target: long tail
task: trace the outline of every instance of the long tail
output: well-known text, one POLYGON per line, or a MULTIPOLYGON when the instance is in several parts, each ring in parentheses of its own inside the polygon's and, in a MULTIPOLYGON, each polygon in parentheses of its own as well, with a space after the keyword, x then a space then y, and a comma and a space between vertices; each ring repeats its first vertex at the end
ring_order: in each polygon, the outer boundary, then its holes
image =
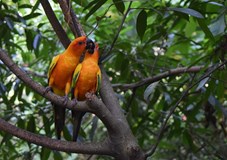
POLYGON ((61 135, 63 131, 65 123, 65 108, 58 105, 54 105, 56 104, 52 105, 54 106, 54 113, 55 123, 55 127, 57 139, 61 139, 61 135))
POLYGON ((81 122, 83 117, 86 112, 78 112, 72 111, 73 125, 73 141, 75 141, 76 143, 77 139, 81 125, 81 122))

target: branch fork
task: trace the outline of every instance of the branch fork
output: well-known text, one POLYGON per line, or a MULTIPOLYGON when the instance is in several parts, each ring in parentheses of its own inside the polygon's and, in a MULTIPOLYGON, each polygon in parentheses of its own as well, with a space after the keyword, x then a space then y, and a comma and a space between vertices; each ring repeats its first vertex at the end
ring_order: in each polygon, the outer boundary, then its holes
MULTIPOLYGON (((44 146, 55 150, 59 150, 69 152, 88 154, 96 154, 109 155, 114 157, 120 160, 142 160, 146 158, 144 153, 137 143, 137 142, 131 131, 126 119, 121 109, 121 107, 116 97, 108 77, 104 69, 101 65, 102 74, 102 78, 101 89, 100 94, 103 100, 100 100, 97 96, 89 94, 85 96, 87 96, 87 100, 83 102, 78 102, 75 106, 75 103, 70 100, 64 106, 64 98, 57 95, 51 92, 46 92, 46 88, 35 82, 22 70, 17 66, 7 54, 4 50, 0 49, 0 58, 5 65, 20 79, 29 87, 42 96, 54 103, 56 103, 71 110, 91 112, 95 114, 103 122, 106 127, 108 132, 108 136, 104 142, 79 143, 65 141, 52 139, 47 137, 35 134, 16 127, 1 119, 0 120, 0 129, 25 140, 29 142, 44 146)), ((58 21, 48 1, 49 0, 41 0, 41 3, 56 33, 63 44, 65 48, 66 48, 70 41, 66 34, 64 30, 58 21)), ((74 24, 69 26, 73 32, 75 36, 80 36, 85 34, 75 14, 72 10, 68 0, 59 1, 59 3, 65 16, 71 16, 71 18, 68 17, 68 24, 74 24), (71 14, 67 14, 69 10, 71 14)))

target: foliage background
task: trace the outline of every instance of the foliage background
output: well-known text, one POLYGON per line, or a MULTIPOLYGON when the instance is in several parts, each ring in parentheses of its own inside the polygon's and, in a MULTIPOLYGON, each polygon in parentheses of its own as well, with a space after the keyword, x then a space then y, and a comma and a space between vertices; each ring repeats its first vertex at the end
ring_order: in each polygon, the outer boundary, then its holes
MULTIPOLYGON (((155 142, 163 120, 169 112, 170 107, 176 103, 188 85, 195 83, 204 73, 208 67, 226 59, 227 44, 226 25, 227 2, 223 0, 212 1, 198 0, 153 0, 134 1, 119 33, 118 30, 130 1, 112 0, 114 1, 100 0, 89 1, 85 0, 72 0, 71 5, 79 17, 86 33, 100 45, 102 55, 100 60, 104 65, 112 83, 133 132, 142 148, 147 149, 155 142), (130 89, 121 85, 139 81, 143 79, 157 75, 166 71, 185 66, 205 66, 199 73, 186 73, 165 78, 156 83, 148 84, 130 89), (120 34, 111 52, 107 52, 112 46, 114 38, 120 34)), ((168 126, 164 133, 164 136, 152 158, 157 159, 221 159, 227 157, 225 151, 226 147, 226 131, 227 102, 226 81, 227 73, 225 68, 217 71, 194 87, 182 101, 168 122, 168 126)), ((63 51, 63 47, 52 29, 39 1, 24 1, 14 0, 10 1, 0 0, 0 47, 6 50, 14 61, 36 81, 47 87, 46 71, 53 56, 63 51)), ((27 87, 0 62, 0 116, 19 127, 36 133, 55 138, 54 132, 52 108, 50 103, 27 87)), ((4 159, 13 159, 17 158, 24 159, 71 159, 76 157, 83 159, 81 155, 53 151, 25 142, 0 131, 0 156, 4 159)), ((106 133, 106 129, 94 115, 88 114, 84 120, 80 141, 99 141, 106 133)), ((54 11, 70 38, 74 38, 67 25, 57 3, 50 1, 54 11)), ((69 115, 66 131, 64 138, 69 141, 72 128, 69 115)), ((97 157, 101 159, 109 159, 109 157, 97 157)))

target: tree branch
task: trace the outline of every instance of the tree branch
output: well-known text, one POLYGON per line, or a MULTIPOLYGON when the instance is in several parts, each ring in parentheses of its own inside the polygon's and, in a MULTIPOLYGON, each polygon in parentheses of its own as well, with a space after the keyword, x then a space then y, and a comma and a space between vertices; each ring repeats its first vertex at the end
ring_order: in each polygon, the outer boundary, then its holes
POLYGON ((179 104, 183 99, 184 98, 186 97, 189 91, 190 90, 204 79, 208 77, 214 72, 218 69, 224 66, 227 62, 227 61, 225 61, 217 65, 209 67, 207 70, 207 72, 198 79, 200 80, 198 80, 194 83, 189 86, 183 93, 179 99, 174 106, 171 107, 168 114, 161 127, 158 135, 156 143, 154 144, 152 148, 145 153, 145 156, 148 157, 152 155, 155 151, 162 138, 168 121, 171 116, 174 112, 176 108, 177 108, 179 104))
POLYGON ((70 43, 70 40, 67 35, 65 31, 62 27, 54 13, 48 1, 49 0, 42 0, 40 1, 49 20, 51 24, 59 39, 65 48, 67 48, 70 43))
POLYGON ((103 55, 106 55, 100 59, 105 59, 105 56, 107 56, 110 54, 117 40, 122 29, 123 25, 130 10, 131 9, 132 1, 129 3, 129 5, 122 19, 120 26, 118 28, 117 32, 115 36, 108 52, 103 55))
POLYGON ((97 143, 81 143, 71 142, 59 140, 52 139, 47 137, 35 134, 19 128, 7 122, 0 118, 0 130, 11 134, 17 137, 25 140, 28 142, 30 142, 39 145, 50 148, 50 149, 62 151, 75 153, 92 154, 99 154, 112 155, 112 152, 110 147, 108 143, 107 142, 97 143))
POLYGON ((27 70, 25 70, 26 73, 32 76, 39 77, 39 78, 43 78, 47 79, 47 75, 43 74, 40 74, 33 71, 27 70))
POLYGON ((0 58, 5 65, 20 79, 29 87, 31 88, 37 93, 46 98, 54 103, 55 103, 72 110, 83 111, 87 111, 91 112, 92 111, 90 107, 88 106, 86 102, 78 102, 75 107, 75 103, 72 101, 68 101, 66 105, 64 106, 65 102, 64 98, 55 94, 51 92, 47 92, 45 88, 39 84, 35 82, 28 76, 26 72, 25 72, 21 69, 10 59, 5 51, 0 48, 0 58))
POLYGON ((120 133, 118 120, 116 120, 115 116, 107 109, 106 105, 93 94, 87 93, 86 96, 88 105, 92 108, 92 112, 96 114, 96 115, 103 123, 106 127, 108 131, 109 135, 115 135, 120 133))
MULTIPOLYGON (((104 123, 108 130, 108 136, 107 140, 103 143, 96 144, 103 145, 106 151, 102 151, 106 154, 111 155, 120 160, 135 159, 140 160, 144 159, 144 153, 139 146, 135 138, 132 133, 125 117, 122 111, 118 100, 109 81, 108 77, 106 73, 102 67, 102 72, 103 76, 101 90, 101 96, 104 103, 103 103, 95 96, 88 96, 86 102, 78 102, 78 105, 75 106, 72 101, 68 101, 65 107, 78 111, 87 111, 95 113, 104 123), (111 147, 111 153, 109 148, 111 147)), ((50 92, 47 93, 45 88, 31 80, 26 73, 21 70, 7 55, 4 51, 0 49, 0 58, 8 67, 11 71, 15 73, 17 77, 21 79, 27 85, 44 97, 59 105, 63 105, 64 99, 50 92)), ((61 1, 59 0, 59 3, 62 3, 62 9, 66 17, 68 16, 70 24, 73 22, 73 25, 70 26, 70 28, 76 32, 78 36, 85 34, 84 33, 79 23, 75 23, 76 17, 73 17, 72 12, 73 12, 67 0, 61 1), (70 20, 70 18, 74 19, 74 22, 70 20)), ((38 141, 31 141, 32 143, 36 143, 40 145, 44 144, 40 142, 45 142, 45 139, 40 138, 38 141)), ((53 140, 49 143, 53 143, 58 145, 60 144, 56 142, 60 142, 62 141, 53 140)), ((100 154, 90 148, 86 148, 92 150, 91 154, 95 153, 100 154)), ((65 145, 69 145, 71 147, 73 143, 66 142, 65 145)), ((16 136, 22 138, 26 138, 20 134, 16 136)), ((26 131, 22 134, 30 134, 30 133, 26 131)), ((65 150, 62 147, 61 150, 65 150)), ((1 128, 5 128, 4 126, 1 128)), ((102 146, 99 147, 102 148, 102 146)))
MULTIPOLYGON (((124 91, 131 89, 136 89, 145 85, 159 81, 164 78, 165 78, 182 74, 187 73, 195 73, 200 72, 203 68, 204 70, 204 66, 194 66, 190 67, 181 67, 173 69, 170 69, 170 70, 152 77, 148 77, 141 80, 137 82, 125 84, 118 83, 114 84, 112 84, 112 86, 114 89, 118 88, 124 91)), ((27 70, 26 71, 27 73, 33 76, 39 77, 42 78, 47 78, 47 76, 42 74, 40 74, 27 70)), ((223 82, 224 84, 224 81, 223 82)))
MULTIPOLYGON (((121 131, 121 130, 118 119, 115 119, 101 100, 98 99, 97 96, 93 95, 88 96, 87 100, 83 102, 79 102, 75 105, 73 101, 68 101, 66 105, 64 105, 64 98, 57 95, 51 92, 46 92, 46 89, 42 86, 35 82, 22 70, 9 58, 4 50, 0 49, 0 58, 5 65, 21 80, 29 87, 42 96, 50 100, 55 103, 59 104, 61 107, 65 107, 72 110, 79 111, 91 112, 97 115, 98 118, 101 119, 104 124, 107 128, 110 137, 114 137, 110 135, 118 135, 121 131)), ((36 135, 26 131, 18 129, 17 127, 13 126, 11 126, 2 120, 0 124, 0 129, 3 128, 2 130, 12 134, 18 137, 26 140, 33 143, 51 148, 52 149, 60 150, 70 152, 73 150, 68 150, 68 145, 73 145, 68 143, 64 143, 62 142, 59 146, 59 141, 45 139, 45 137, 36 135), (48 147, 48 143, 43 143, 47 141, 52 144, 48 147), (19 130, 16 133, 15 132, 14 134, 15 130, 19 130), (31 139, 28 138, 30 137, 31 139)), ((93 151, 89 151, 85 153, 87 154, 91 153, 95 154, 94 149, 90 149, 93 151)), ((74 152, 81 153, 82 153, 82 151, 75 148, 74 152)), ((104 143, 100 143, 100 145, 102 144, 104 143)), ((104 147, 106 147, 106 143, 104 147)), ((101 146, 97 147, 100 148, 101 146)))
MULTIPOLYGON (((138 145, 136 140, 132 133, 130 128, 124 115, 120 106, 118 99, 117 99, 107 75, 103 67, 101 67, 102 75, 102 80, 101 85, 100 94, 105 105, 102 105, 102 108, 103 108, 106 107, 110 110, 104 114, 99 111, 101 108, 97 108, 98 113, 96 111, 97 116, 101 119, 106 126, 108 130, 109 136, 109 141, 115 153, 114 157, 120 160, 134 159, 141 160, 139 159, 144 159, 144 153, 138 145), (107 126, 110 124, 112 126, 107 126), (109 117, 105 116, 108 115, 109 117), (109 124, 106 123, 109 122, 109 124)), ((71 8, 69 4, 67 0, 59 1, 60 5, 65 16, 66 20, 69 24, 72 31, 74 31, 74 36, 77 31, 76 35, 85 35, 84 31, 79 23, 75 23, 72 26, 72 22, 71 18, 77 20, 77 18, 72 9, 70 9, 70 15, 69 12, 69 8, 71 8)), ((94 107, 98 105, 96 105, 89 104, 89 105, 94 107)), ((130 4, 129 7, 130 9, 130 4)))
POLYGON ((100 90, 100 94, 104 103, 110 111, 112 114, 113 112, 115 116, 124 117, 122 114, 122 111, 120 105, 113 89, 111 86, 111 82, 110 84, 109 78, 106 73, 102 65, 100 65, 101 70, 102 74, 102 80, 100 90))
POLYGON ((128 84, 112 84, 113 88, 120 88, 121 90, 125 90, 137 88, 147 84, 153 83, 162 79, 168 77, 181 74, 186 73, 195 73, 200 71, 202 71, 200 70, 204 68, 204 66, 195 66, 191 67, 185 67, 173 69, 170 70, 155 76, 142 79, 143 80, 134 83, 128 84))
POLYGON ((82 27, 75 13, 74 13, 72 8, 70 4, 71 4, 71 1, 67 0, 58 0, 58 4, 59 3, 65 17, 65 20, 68 24, 71 30, 75 36, 76 37, 82 36, 86 35, 82 28, 82 27))

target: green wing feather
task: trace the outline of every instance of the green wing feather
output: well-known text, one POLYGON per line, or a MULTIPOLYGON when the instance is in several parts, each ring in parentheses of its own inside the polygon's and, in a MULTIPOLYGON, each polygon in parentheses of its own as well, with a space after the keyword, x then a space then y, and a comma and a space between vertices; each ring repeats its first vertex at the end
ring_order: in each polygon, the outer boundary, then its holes
POLYGON ((48 75, 48 79, 49 79, 51 74, 59 59, 60 55, 58 55, 54 57, 53 58, 49 67, 47 77, 48 75))
POLYGON ((74 71, 71 85, 71 88, 74 88, 79 77, 82 66, 82 65, 83 64, 79 63, 74 71))
POLYGON ((97 73, 97 81, 96 88, 96 92, 99 92, 101 85, 101 70, 99 68, 99 71, 97 73))

